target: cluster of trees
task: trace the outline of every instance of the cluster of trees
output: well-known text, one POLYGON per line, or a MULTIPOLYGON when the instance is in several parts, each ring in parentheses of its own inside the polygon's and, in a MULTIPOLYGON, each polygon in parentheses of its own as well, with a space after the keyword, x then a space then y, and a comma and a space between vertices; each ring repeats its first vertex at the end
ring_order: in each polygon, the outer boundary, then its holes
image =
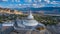
POLYGON ((46 17, 42 16, 35 16, 35 19, 40 22, 46 25, 56 25, 58 23, 57 18, 55 18, 52 16, 44 16, 46 17))
POLYGON ((3 15, 0 15, 0 23, 4 23, 6 21, 12 20, 18 16, 15 15, 11 15, 7 16, 3 15))
POLYGON ((12 15, 4 16, 6 15, 1 15, 0 18, 0 23, 4 23, 5 21, 16 20, 18 16, 19 19, 22 19, 22 17, 26 17, 28 15, 22 15, 10 14, 12 15))
MULTIPOLYGON (((56 25, 58 23, 57 19, 52 16, 42 16, 34 15, 34 17, 37 21, 46 25, 56 25)), ((0 15, 0 23, 1 23, 5 22, 3 21, 14 20, 18 17, 20 19, 22 19, 22 17, 27 17, 27 15, 19 15, 11 14, 13 15, 6 16, 2 15, 1 17, 0 15)))

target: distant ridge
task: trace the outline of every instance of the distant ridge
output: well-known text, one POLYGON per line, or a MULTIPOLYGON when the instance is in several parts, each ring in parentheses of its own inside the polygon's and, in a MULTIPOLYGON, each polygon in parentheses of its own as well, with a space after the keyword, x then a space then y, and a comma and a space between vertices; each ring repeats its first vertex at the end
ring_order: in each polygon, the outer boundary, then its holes
MULTIPOLYGON (((30 10, 35 13, 38 13, 43 11, 45 15, 46 14, 60 14, 60 7, 47 7, 35 8, 29 7, 31 8, 28 7, 26 8, 8 8, 6 9, 16 10, 20 11, 25 12, 30 10)), ((3 7, 3 9, 4 9, 4 8, 3 7)))
POLYGON ((46 10, 50 11, 56 9, 60 10, 60 7, 47 7, 35 8, 31 8, 33 7, 29 8, 28 7, 26 8, 9 8, 12 9, 24 11, 30 11, 28 10, 37 11, 43 10, 48 11, 46 10))
POLYGON ((28 7, 26 8, 12 8, 13 11, 13 9, 18 10, 23 11, 23 12, 31 10, 31 11, 36 12, 43 11, 45 15, 46 14, 60 14, 60 7, 47 7, 35 8, 31 8, 33 7, 29 8, 28 7))

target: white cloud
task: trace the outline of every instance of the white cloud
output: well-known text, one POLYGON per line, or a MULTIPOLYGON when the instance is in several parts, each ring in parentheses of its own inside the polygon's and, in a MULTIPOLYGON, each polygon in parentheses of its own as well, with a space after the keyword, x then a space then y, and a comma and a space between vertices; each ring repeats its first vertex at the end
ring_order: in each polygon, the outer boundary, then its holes
POLYGON ((9 1, 7 0, 1 0, 4 1, 9 1))
POLYGON ((36 6, 36 4, 31 4, 34 6, 36 6))
POLYGON ((12 5, 7 6, 7 8, 21 8, 32 7, 37 8, 41 7, 45 7, 45 5, 43 4, 14 4, 16 5, 10 4, 12 5))
POLYGON ((35 8, 44 7, 46 6, 43 4, 33 4, 34 9, 35 8))
POLYGON ((20 2, 20 0, 15 0, 15 2, 20 2))
POLYGON ((38 1, 39 0, 34 0, 34 3, 37 3, 38 1))
POLYGON ((23 0, 26 2, 32 2, 32 0, 23 0))
POLYGON ((50 0, 43 0, 46 1, 48 3, 50 3, 50 0))
POLYGON ((43 0, 38 0, 38 2, 41 2, 43 0))
POLYGON ((52 1, 54 2, 51 2, 51 4, 60 4, 55 1, 52 1))
POLYGON ((22 6, 22 4, 18 4, 18 6, 22 6))
POLYGON ((43 4, 37 6, 41 7, 45 7, 45 5, 43 4))

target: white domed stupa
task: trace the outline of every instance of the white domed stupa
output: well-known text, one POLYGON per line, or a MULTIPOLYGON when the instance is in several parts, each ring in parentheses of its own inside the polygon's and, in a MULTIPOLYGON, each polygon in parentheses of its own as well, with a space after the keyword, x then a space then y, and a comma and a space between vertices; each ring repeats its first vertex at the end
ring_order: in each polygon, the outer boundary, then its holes
POLYGON ((37 26, 38 24, 38 23, 36 20, 35 21, 33 16, 30 10, 28 17, 27 16, 27 20, 24 20, 23 24, 27 26, 37 26))
POLYGON ((44 24, 39 23, 38 21, 34 20, 34 18, 30 10, 28 17, 27 18, 22 20, 18 19, 15 20, 14 26, 14 30, 17 32, 19 32, 19 34, 22 34, 20 33, 25 34, 32 34, 33 33, 38 34, 39 33, 40 34, 42 31, 44 34, 45 30, 44 28, 45 28, 44 24))
POLYGON ((30 11, 28 16, 27 19, 34 19, 34 18, 31 11, 30 11))

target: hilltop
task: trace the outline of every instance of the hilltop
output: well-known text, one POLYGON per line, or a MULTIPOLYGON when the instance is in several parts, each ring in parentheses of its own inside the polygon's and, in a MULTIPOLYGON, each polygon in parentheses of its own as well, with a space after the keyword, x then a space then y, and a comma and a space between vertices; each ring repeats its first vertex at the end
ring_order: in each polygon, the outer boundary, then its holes
POLYGON ((22 11, 14 10, 8 9, 10 8, 0 8, 0 14, 23 14, 22 11))

